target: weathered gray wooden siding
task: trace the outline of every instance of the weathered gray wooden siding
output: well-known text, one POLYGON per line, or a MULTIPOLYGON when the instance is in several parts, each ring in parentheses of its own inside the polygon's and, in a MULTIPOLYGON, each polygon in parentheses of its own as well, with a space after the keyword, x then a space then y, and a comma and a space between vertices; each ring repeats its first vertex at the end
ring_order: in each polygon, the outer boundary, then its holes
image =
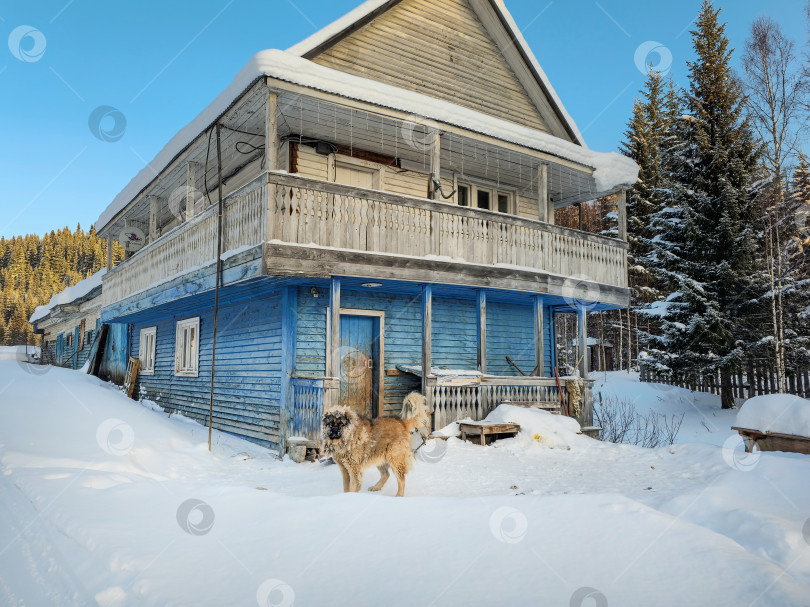
POLYGON ((550 130, 522 84, 503 56, 467 0, 404 0, 372 21, 312 58, 314 62, 342 71, 391 84, 474 109, 515 123, 546 132, 550 130))
MULTIPOLYGON (((273 449, 278 448, 279 434, 282 350, 281 339, 282 305, 281 296, 279 292, 257 295, 248 300, 221 305, 219 312, 215 382, 214 427, 243 437, 273 449)), ((140 375, 135 388, 135 396, 155 401, 165 409, 174 409, 203 424, 208 423, 213 325, 213 308, 132 325, 131 355, 138 357, 140 329, 157 326, 155 376, 140 375), (200 352, 198 377, 174 377, 175 330, 177 321, 200 316, 200 352)))

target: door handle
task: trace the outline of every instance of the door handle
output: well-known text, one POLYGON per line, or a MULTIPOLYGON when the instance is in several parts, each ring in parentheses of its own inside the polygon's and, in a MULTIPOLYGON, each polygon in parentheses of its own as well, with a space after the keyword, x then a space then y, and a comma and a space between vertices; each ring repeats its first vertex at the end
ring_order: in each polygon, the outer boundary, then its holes
POLYGON ((370 358, 368 358, 366 362, 366 368, 371 369, 375 368, 374 367, 373 364, 373 360, 370 358))

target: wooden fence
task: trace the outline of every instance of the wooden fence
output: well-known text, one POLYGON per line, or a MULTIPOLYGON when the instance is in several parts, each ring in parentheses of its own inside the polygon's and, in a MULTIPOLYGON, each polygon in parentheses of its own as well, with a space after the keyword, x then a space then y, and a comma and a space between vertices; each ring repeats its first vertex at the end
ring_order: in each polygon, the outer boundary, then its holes
MULTIPOLYGON (((760 395, 778 393, 778 383, 776 370, 771 366, 760 361, 751 361, 746 366, 745 371, 741 370, 732 375, 732 381, 731 386, 734 398, 745 399, 760 395)), ((720 371, 677 374, 656 372, 642 367, 640 373, 641 382, 660 383, 719 395, 721 392, 720 371)), ((799 370, 793 369, 787 369, 787 392, 810 399, 810 369, 799 370)))

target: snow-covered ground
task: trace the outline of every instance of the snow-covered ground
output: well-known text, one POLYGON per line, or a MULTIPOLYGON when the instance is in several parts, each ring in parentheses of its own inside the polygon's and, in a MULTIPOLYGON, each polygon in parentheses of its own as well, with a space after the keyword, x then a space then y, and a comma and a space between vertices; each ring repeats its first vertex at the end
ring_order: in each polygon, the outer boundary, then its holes
MULTIPOLYGON (((715 445, 733 445, 732 414, 721 412, 716 401, 675 388, 657 389, 628 378, 610 377, 602 390, 635 395, 647 406, 685 410, 686 443, 656 450, 601 443, 559 427, 553 448, 530 432, 485 448, 454 440, 429 442, 408 479, 405 499, 395 499, 393 481, 379 494, 343 494, 336 466, 279 461, 265 450, 216 432, 214 454, 206 450, 207 431, 194 423, 130 401, 113 387, 78 372, 56 369, 38 374, 25 371, 26 363, 0 360, 0 605, 483 605, 564 605, 587 606, 745 605, 791 607, 810 603, 810 458, 744 453, 715 445)), ((365 487, 377 482, 376 471, 369 471, 365 487)), ((544 423, 540 411, 534 434, 544 423)))

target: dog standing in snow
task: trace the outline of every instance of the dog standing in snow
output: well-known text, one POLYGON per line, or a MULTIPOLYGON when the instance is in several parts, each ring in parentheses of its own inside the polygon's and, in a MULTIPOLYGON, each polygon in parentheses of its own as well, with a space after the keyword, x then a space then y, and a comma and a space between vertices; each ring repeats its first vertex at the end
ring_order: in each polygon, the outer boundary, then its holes
POLYGON ((411 431, 416 430, 425 437, 429 434, 430 420, 424 396, 415 391, 405 397, 400 418, 386 417, 370 419, 361 416, 351 408, 344 406, 332 408, 323 415, 321 447, 325 455, 331 456, 338 465, 342 475, 344 492, 360 492, 364 471, 371 466, 377 466, 381 476, 379 481, 368 491, 380 491, 390 476, 389 470, 393 471, 398 487, 396 496, 404 496, 405 477, 414 465, 414 456, 410 444, 411 431))

